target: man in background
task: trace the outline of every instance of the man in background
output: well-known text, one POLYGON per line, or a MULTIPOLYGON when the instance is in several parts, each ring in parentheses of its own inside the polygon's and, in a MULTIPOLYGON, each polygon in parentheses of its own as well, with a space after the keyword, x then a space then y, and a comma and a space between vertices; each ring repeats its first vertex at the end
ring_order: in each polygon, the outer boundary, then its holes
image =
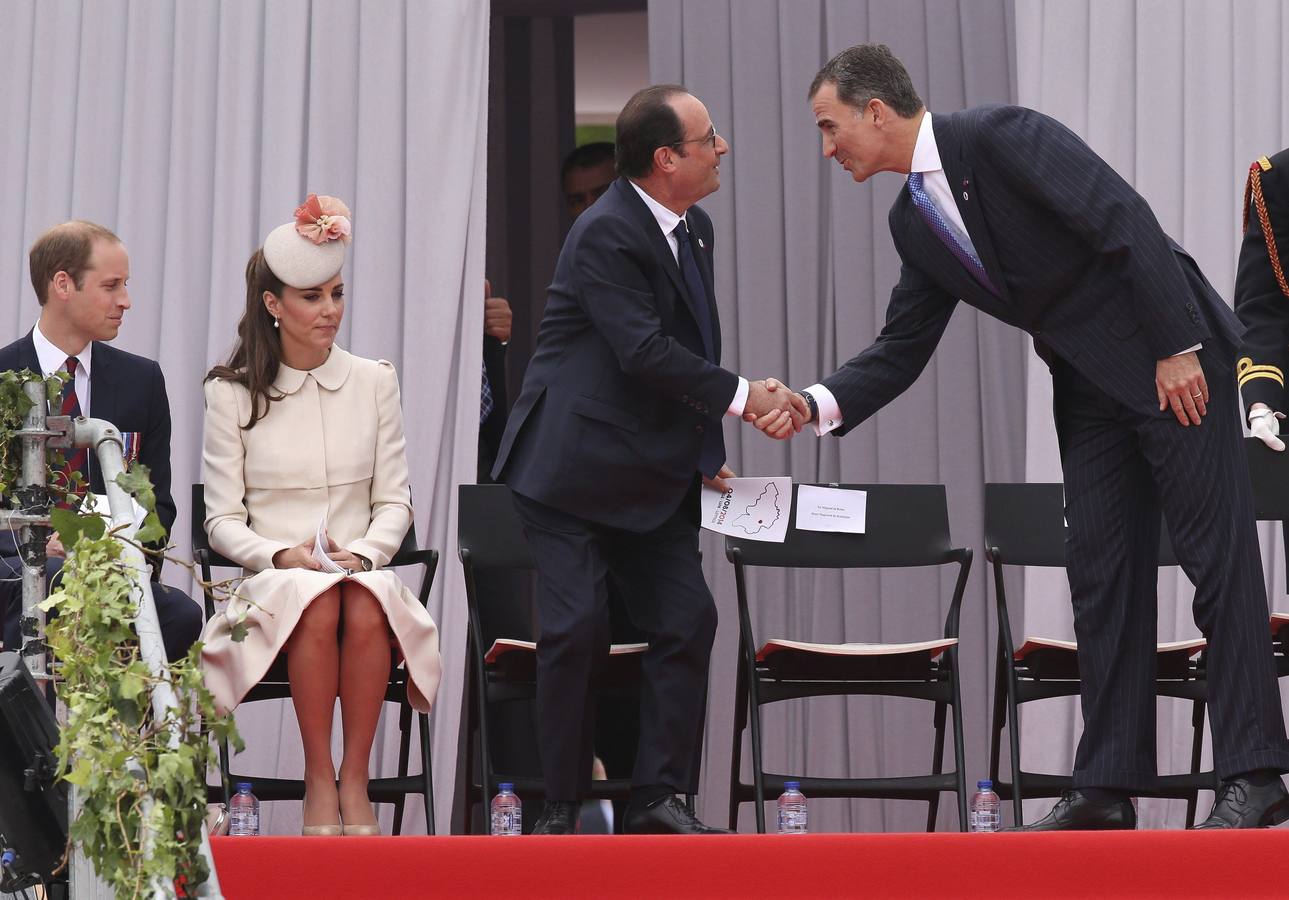
POLYGON ((561 168, 561 180, 566 207, 570 222, 575 220, 605 192, 617 177, 615 162, 615 145, 610 142, 592 142, 576 147, 565 159, 561 168))

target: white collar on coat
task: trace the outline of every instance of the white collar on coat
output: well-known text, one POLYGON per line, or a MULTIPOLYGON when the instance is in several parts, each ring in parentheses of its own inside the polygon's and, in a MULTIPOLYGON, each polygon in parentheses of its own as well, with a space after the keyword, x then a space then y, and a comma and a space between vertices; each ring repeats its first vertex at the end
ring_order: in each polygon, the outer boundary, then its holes
POLYGON ((335 391, 343 385, 352 367, 352 355, 345 351, 338 345, 333 345, 326 361, 316 368, 309 370, 297 370, 281 362, 272 387, 283 395, 295 393, 302 387, 307 376, 313 376, 316 382, 325 389, 335 391))

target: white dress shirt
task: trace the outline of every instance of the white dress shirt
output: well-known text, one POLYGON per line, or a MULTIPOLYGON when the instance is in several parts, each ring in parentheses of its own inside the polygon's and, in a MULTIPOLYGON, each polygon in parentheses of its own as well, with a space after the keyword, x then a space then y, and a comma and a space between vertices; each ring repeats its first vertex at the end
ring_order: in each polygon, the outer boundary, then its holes
MULTIPOLYGON (((654 217, 670 248, 674 259, 679 266, 678 251, 678 239, 674 233, 675 228, 685 217, 678 215, 657 201, 634 182, 629 182, 642 199, 654 217)), ((739 382, 734 396, 727 410, 728 415, 742 416, 749 391, 749 384, 746 378, 738 376, 739 382)), ((695 302, 701 302, 702 298, 694 298, 695 302)), ((685 228, 689 229, 688 221, 685 228)))
MULTIPOLYGON (((38 322, 33 330, 33 341, 42 372, 45 378, 64 370, 69 355, 49 341, 43 334, 38 322)), ((79 353, 75 354, 78 364, 74 382, 74 387, 82 415, 86 417, 90 417, 90 373, 92 350, 92 343, 86 345, 79 353)))

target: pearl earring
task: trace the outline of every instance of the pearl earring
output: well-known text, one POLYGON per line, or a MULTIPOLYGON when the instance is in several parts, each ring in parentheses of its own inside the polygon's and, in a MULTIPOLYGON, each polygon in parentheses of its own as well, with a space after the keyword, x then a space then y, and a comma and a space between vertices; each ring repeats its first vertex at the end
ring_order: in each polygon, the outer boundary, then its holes
POLYGON ((280 328, 280 320, 276 317, 274 317, 273 326, 276 330, 276 328, 280 328))

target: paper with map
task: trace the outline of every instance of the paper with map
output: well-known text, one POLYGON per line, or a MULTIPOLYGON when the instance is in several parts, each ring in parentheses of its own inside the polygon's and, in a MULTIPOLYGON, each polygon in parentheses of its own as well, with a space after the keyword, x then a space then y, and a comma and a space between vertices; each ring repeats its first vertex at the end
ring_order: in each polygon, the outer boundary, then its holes
POLYGON ((792 507, 792 482, 790 476, 773 477, 742 477, 724 479, 729 488, 725 493, 704 485, 702 492, 702 526, 718 533, 749 539, 781 543, 785 540, 792 507))

